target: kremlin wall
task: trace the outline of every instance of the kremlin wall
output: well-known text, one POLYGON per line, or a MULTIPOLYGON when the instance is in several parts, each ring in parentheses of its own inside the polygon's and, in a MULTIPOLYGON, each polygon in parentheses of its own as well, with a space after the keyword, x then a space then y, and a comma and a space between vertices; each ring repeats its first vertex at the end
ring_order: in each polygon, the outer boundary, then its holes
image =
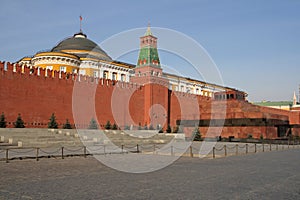
POLYGON ((300 111, 290 111, 253 105, 246 100, 246 93, 232 88, 225 87, 164 73, 160 65, 157 49, 157 40, 148 28, 146 34, 140 38, 141 48, 138 61, 136 66, 112 60, 104 51, 97 47, 95 53, 93 48, 82 48, 86 43, 86 35, 79 33, 56 46, 53 51, 38 53, 31 58, 27 57, 15 63, 0 62, 0 109, 5 115, 8 127, 12 127, 18 115, 21 114, 27 128, 46 128, 50 117, 53 112, 60 127, 68 120, 77 128, 87 128, 91 119, 95 118, 102 129, 108 121, 117 124, 122 130, 126 125, 135 128, 146 125, 155 127, 159 125, 165 129, 169 124, 172 128, 178 126, 183 129, 187 137, 191 136, 190 130, 198 126, 203 137, 216 137, 220 135, 224 137, 247 138, 250 134, 255 138, 263 137, 270 139, 285 137, 289 135, 300 136, 300 111), (58 62, 70 62, 66 69, 58 62), (85 56, 89 51, 92 52, 93 57, 85 56), (174 85, 174 77, 181 81, 174 85), (83 40, 77 44, 79 38, 83 40), (219 89, 213 91, 211 87, 219 89), (64 59, 58 57, 64 55, 64 59))

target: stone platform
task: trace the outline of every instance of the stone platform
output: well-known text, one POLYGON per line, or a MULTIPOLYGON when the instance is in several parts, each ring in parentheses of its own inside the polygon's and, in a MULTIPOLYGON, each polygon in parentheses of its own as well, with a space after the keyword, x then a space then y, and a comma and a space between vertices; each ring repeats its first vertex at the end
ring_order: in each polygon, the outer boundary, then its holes
POLYGON ((73 146, 99 145, 103 144, 105 145, 113 143, 113 144, 118 146, 125 145, 148 144, 162 144, 167 143, 175 137, 171 135, 160 134, 156 131, 147 130, 135 131, 106 130, 87 130, 65 129, 49 129, 27 128, 23 129, 11 128, 7 128, 5 129, 0 129, 0 147, 8 146, 25 147, 50 147, 73 146))

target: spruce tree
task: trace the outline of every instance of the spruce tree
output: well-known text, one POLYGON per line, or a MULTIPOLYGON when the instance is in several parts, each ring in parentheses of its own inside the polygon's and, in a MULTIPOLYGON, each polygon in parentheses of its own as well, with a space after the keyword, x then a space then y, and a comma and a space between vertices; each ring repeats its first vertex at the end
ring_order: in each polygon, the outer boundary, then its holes
POLYGON ((2 112, 1 116, 0 117, 0 128, 6 128, 7 125, 6 122, 7 124, 4 113, 2 112))
POLYGON ((201 141, 202 139, 201 133, 200 132, 198 128, 199 127, 195 127, 194 131, 193 132, 194 139, 192 140, 197 141, 201 141))
POLYGON ((14 127, 17 128, 25 128, 24 123, 24 121, 22 119, 20 114, 19 113, 16 122, 15 120, 14 127))
POLYGON ((57 129, 58 127, 58 125, 56 121, 56 118, 53 112, 49 120, 48 127, 49 128, 57 129))
POLYGON ((139 123, 138 130, 142 130, 141 123, 139 123))
POLYGON ((125 125, 124 128, 124 130, 130 130, 130 127, 127 125, 125 125))
POLYGON ((166 131, 167 133, 171 133, 172 132, 171 127, 172 126, 168 125, 166 131))
POLYGON ((112 127, 112 130, 117 130, 118 128, 118 126, 114 123, 112 127))
POLYGON ((95 119, 93 118, 92 118, 89 125, 88 129, 98 129, 98 125, 95 119))
POLYGON ((63 125, 63 129, 72 129, 72 127, 68 119, 66 119, 66 123, 63 125))
POLYGON ((105 126, 106 131, 107 130, 111 129, 111 125, 110 121, 107 121, 106 125, 105 126))
POLYGON ((154 128, 152 124, 150 124, 149 129, 150 130, 154 130, 154 128))
POLYGON ((146 123, 144 126, 144 130, 148 130, 148 127, 146 123))

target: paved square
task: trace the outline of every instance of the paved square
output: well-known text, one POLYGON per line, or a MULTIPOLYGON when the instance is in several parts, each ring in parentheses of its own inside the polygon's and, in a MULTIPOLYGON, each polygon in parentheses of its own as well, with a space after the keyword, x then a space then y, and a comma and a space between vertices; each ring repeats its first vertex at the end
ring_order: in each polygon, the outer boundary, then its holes
POLYGON ((38 162, 34 160, 12 160, 10 163, 0 162, 1 181, 0 184, 0 199, 300 199, 300 149, 282 151, 262 153, 214 159, 203 159, 184 157, 164 169, 154 172, 142 174, 131 174, 116 171, 105 166, 92 157, 85 158, 81 157, 66 158, 62 160, 59 158, 42 159, 38 162))

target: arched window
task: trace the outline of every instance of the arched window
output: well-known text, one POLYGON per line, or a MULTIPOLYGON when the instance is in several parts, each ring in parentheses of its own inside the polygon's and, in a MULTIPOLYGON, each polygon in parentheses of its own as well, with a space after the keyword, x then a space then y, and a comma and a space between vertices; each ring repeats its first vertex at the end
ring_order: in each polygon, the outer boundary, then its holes
POLYGON ((104 79, 108 79, 108 74, 109 76, 108 72, 109 73, 108 71, 104 71, 103 73, 103 77, 104 79))
POLYGON ((126 77, 125 74, 121 74, 121 81, 126 81, 126 77))
POLYGON ((117 74, 118 73, 114 72, 112 74, 112 80, 117 80, 117 74))

